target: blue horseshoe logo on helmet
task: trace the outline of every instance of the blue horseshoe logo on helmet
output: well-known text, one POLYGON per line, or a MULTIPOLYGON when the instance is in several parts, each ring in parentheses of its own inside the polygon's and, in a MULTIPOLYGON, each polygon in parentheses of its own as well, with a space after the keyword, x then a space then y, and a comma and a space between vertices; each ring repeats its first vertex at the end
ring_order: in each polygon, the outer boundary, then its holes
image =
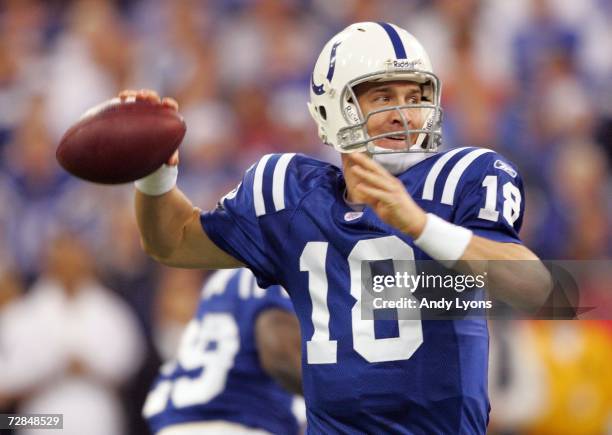
MULTIPOLYGON (((336 51, 338 47, 343 41, 339 41, 334 43, 331 50, 330 56, 330 60, 328 69, 326 77, 328 81, 332 82, 331 81, 333 77, 335 69, 336 55, 336 51)), ((317 95, 321 95, 325 92, 323 84, 317 86, 314 81, 314 72, 311 78, 311 85, 313 92, 317 95)))

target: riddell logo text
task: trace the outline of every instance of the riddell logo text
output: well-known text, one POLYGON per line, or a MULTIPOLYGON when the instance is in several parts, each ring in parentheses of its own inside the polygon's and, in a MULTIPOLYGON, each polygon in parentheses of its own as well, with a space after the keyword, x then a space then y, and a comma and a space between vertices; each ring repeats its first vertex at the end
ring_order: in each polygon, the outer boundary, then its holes
POLYGON ((359 122, 359 117, 355 110, 354 111, 354 106, 350 104, 349 104, 345 106, 345 111, 347 115, 352 121, 352 122, 357 123, 359 122))
POLYGON ((421 65, 422 61, 419 59, 411 61, 405 60, 400 60, 402 61, 394 60, 392 65, 396 68, 409 68, 414 69, 417 65, 421 65))

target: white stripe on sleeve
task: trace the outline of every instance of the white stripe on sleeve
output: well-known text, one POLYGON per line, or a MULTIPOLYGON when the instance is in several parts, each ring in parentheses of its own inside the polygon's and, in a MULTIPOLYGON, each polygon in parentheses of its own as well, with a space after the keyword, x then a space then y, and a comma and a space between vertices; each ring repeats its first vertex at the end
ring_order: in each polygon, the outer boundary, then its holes
POLYGON ((446 153, 436 161, 430 170, 426 179, 423 190, 422 199, 427 200, 433 200, 434 194, 435 184, 438 177, 441 171, 447 162, 455 155, 461 151, 467 149, 467 147, 462 147, 450 151, 446 153))
POLYGON ((271 156, 271 154, 267 154, 260 159, 255 170, 253 186, 253 199, 255 208, 255 212, 256 216, 260 216, 266 213, 263 192, 263 177, 265 168, 267 163, 271 156))
POLYGON ((282 155, 279 159, 274 170, 273 179, 273 199, 275 211, 282 211, 285 207, 285 198, 284 194, 285 188, 285 176, 287 168, 291 160, 295 155, 295 153, 288 153, 282 155))
POLYGON ((457 162, 449 174, 446 180, 442 196, 441 203, 449 205, 453 204, 454 197, 457 185, 462 175, 470 164, 476 159, 483 154, 493 152, 491 149, 477 149, 468 153, 457 162))

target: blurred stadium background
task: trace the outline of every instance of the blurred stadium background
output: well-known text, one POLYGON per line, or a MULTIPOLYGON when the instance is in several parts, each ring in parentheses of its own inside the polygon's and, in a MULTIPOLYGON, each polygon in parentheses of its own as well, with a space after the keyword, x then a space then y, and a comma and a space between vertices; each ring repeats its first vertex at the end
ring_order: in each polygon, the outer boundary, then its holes
MULTIPOLYGON (((494 148, 518 164, 526 183, 527 213, 521 236, 543 259, 610 259, 612 198, 612 0, 603 0, 145 0, 135 1, 75 0, 5 0, 0 2, 0 412, 64 412, 78 434, 147 434, 139 415, 142 402, 160 361, 172 355, 179 332, 193 312, 205 273, 173 270, 156 265, 141 252, 132 211, 132 186, 102 187, 79 182, 60 170, 53 154, 63 132, 86 109, 126 88, 151 88, 178 99, 189 129, 182 147, 180 185, 201 209, 212 207, 258 156, 270 152, 296 151, 332 159, 331 151, 321 146, 306 109, 311 68, 323 42, 346 25, 356 21, 390 21, 408 29, 423 42, 443 83, 445 146, 473 145, 494 148)), ((492 322, 490 386, 492 406, 491 434, 612 434, 612 323, 604 320, 585 322, 537 321, 492 322)))

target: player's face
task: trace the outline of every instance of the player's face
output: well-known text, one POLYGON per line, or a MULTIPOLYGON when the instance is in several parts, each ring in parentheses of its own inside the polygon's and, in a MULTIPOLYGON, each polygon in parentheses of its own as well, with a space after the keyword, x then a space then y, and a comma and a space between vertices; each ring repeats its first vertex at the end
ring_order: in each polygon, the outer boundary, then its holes
MULTIPOLYGON (((392 81, 383 83, 367 82, 356 86, 355 92, 364 117, 373 111, 399 105, 416 104, 421 103, 422 95, 421 87, 417 83, 405 81, 392 81)), ((405 129, 399 110, 390 110, 372 115, 368 120, 366 127, 370 137, 386 133, 401 131, 405 129)), ((389 137, 375 140, 374 144, 380 147, 390 149, 406 149, 404 133, 389 137)), ((420 129, 423 124, 422 108, 410 108, 401 110, 405 116, 409 129, 420 129)), ((418 133, 412 133, 408 139, 411 145, 416 142, 418 133)))

